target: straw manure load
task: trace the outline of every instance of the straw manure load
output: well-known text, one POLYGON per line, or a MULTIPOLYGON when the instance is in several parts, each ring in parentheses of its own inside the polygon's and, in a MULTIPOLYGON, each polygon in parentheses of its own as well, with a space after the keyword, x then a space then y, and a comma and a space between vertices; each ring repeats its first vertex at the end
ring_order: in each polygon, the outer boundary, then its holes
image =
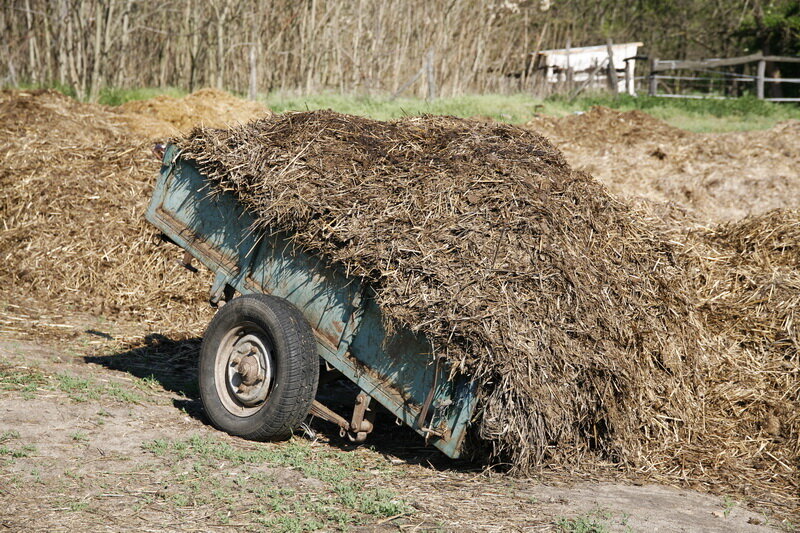
POLYGON ((441 117, 420 117, 385 123, 329 112, 306 112, 273 117, 228 130, 200 129, 178 143, 185 157, 194 160, 218 190, 230 190, 256 215, 262 227, 290 231, 296 244, 320 254, 375 285, 379 305, 393 323, 423 331, 442 355, 476 378, 483 391, 482 410, 477 425, 481 437, 492 444, 491 454, 525 473, 543 462, 579 463, 592 454, 623 463, 633 469, 651 469, 656 462, 676 462, 658 453, 695 431, 693 410, 705 370, 700 328, 688 297, 687 281, 676 261, 674 250, 632 210, 612 198, 592 176, 573 171, 550 143, 537 134, 516 127, 441 117))

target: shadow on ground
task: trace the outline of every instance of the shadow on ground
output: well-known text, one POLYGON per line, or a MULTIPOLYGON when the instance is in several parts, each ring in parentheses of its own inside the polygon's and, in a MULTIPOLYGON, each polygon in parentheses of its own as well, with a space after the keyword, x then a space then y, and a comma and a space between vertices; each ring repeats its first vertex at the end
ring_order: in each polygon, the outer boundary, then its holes
POLYGON ((142 343, 130 346, 125 351, 108 355, 83 357, 86 362, 100 365, 109 369, 126 372, 138 378, 156 380, 165 390, 176 393, 191 399, 199 399, 197 384, 197 364, 201 339, 197 338, 182 340, 175 340, 160 334, 148 334, 142 343))
MULTIPOLYGON (((178 394, 183 397, 173 399, 173 406, 205 424, 210 424, 204 413, 197 383, 197 367, 201 338, 177 340, 155 333, 146 336, 142 342, 118 353, 106 355, 84 357, 85 362, 97 364, 112 370, 125 372, 142 379, 156 380, 165 390, 178 394)), ((368 446, 394 460, 406 463, 424 465, 436 469, 476 470, 481 467, 467 461, 450 459, 431 445, 426 445, 425 440, 408 426, 395 424, 395 416, 373 401, 376 412, 375 428, 365 444, 353 444, 345 437, 340 436, 338 427, 321 419, 309 417, 306 422, 306 434, 311 438, 318 438, 339 449, 352 450, 360 446, 368 446)), ((355 399, 360 390, 345 378, 319 386, 316 398, 347 419, 351 418, 355 399)))

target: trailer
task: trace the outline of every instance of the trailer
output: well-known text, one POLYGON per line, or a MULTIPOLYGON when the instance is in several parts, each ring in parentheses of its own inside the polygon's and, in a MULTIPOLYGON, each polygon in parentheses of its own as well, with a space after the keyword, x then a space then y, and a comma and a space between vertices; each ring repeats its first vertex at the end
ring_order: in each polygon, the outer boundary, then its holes
POLYGON ((230 192, 214 191, 192 162, 183 158, 177 146, 168 144, 163 151, 162 165, 146 216, 166 240, 184 249, 183 266, 196 271, 191 260, 196 259, 215 274, 208 302, 218 310, 207 328, 201 345, 198 376, 201 399, 209 421, 220 430, 257 441, 286 439, 310 414, 338 425, 341 437, 362 443, 373 429, 378 403, 400 424, 406 424, 451 458, 461 456, 467 430, 476 406, 476 386, 469 376, 454 371, 448 361, 437 355, 425 335, 403 327, 387 328, 375 296, 375 290, 360 278, 350 276, 325 259, 296 247, 287 233, 257 229, 254 218, 230 192), (359 388, 349 420, 317 400, 317 389, 342 376, 359 388))

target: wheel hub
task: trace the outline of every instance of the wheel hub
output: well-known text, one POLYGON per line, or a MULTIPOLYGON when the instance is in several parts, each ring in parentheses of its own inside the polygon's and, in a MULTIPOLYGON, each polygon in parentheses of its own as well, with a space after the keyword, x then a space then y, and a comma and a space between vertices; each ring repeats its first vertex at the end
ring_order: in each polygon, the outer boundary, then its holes
POLYGON ((256 335, 246 333, 232 345, 228 358, 227 371, 228 388, 233 396, 244 405, 250 407, 260 404, 267 398, 272 375, 271 358, 268 349, 256 335))

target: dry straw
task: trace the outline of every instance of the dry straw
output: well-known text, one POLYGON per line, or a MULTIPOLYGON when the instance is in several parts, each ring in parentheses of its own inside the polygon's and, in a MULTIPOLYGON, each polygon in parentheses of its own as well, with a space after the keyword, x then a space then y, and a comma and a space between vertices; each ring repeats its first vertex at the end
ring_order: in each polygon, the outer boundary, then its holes
MULTIPOLYGON (((142 218, 159 165, 151 153, 152 143, 130 135, 124 118, 100 106, 81 104, 54 91, 0 92, 0 273, 5 301, 23 305, 25 313, 35 321, 40 314, 58 311, 63 316, 87 315, 131 322, 146 330, 157 325, 165 330, 199 332, 208 315, 203 305, 207 287, 175 264, 175 251, 157 246, 156 231, 142 218), (37 303, 27 304, 32 297, 37 303)), ((37 326, 31 333, 41 333, 37 326)))

